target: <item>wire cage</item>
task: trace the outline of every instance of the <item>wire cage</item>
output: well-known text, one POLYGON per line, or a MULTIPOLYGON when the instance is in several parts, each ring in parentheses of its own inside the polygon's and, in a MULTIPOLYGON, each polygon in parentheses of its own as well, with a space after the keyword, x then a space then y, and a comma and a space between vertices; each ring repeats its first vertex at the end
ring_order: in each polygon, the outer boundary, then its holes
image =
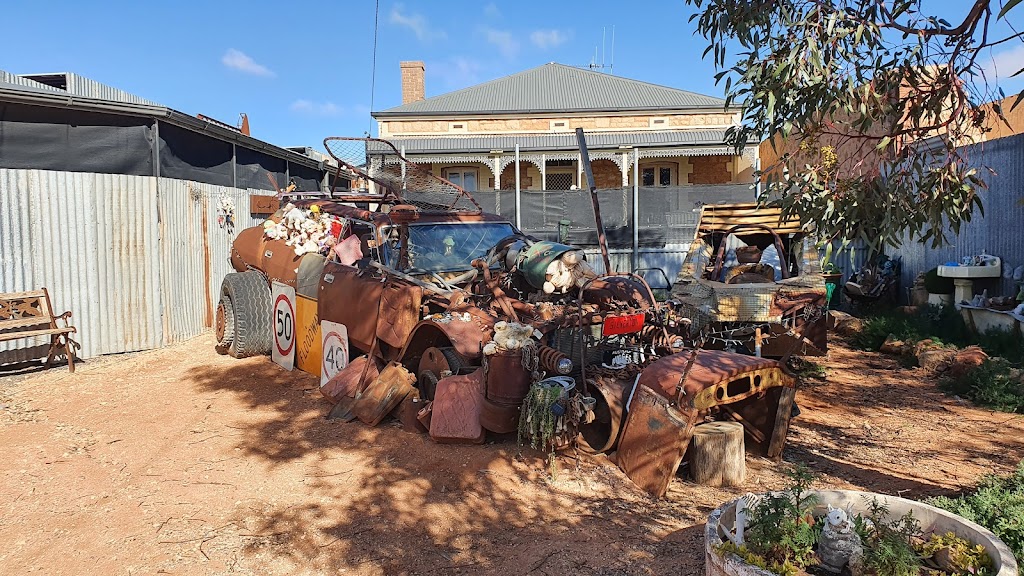
POLYGON ((330 137, 324 140, 324 145, 331 157, 339 163, 339 171, 343 168, 350 170, 378 187, 378 195, 391 196, 404 203, 413 205, 422 210, 433 211, 482 212, 481 207, 467 191, 449 181, 434 175, 425 167, 411 162, 390 142, 378 138, 330 137))

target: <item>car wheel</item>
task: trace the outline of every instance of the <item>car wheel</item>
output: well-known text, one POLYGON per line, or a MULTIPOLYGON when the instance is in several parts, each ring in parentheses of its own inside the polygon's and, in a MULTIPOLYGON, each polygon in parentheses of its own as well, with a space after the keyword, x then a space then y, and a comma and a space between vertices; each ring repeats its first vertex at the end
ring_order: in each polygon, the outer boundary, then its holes
POLYGON ((269 354, 272 336, 270 322, 270 290, 263 275, 257 271, 227 274, 222 284, 221 299, 218 308, 218 324, 223 310, 223 330, 218 326, 217 334, 218 340, 217 348, 236 358, 269 354))

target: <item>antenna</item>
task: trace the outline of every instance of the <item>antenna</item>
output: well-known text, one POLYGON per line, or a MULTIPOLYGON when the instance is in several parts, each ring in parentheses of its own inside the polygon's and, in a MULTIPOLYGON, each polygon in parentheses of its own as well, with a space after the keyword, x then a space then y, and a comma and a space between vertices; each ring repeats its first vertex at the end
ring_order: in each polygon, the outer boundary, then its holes
POLYGON ((594 54, 589 65, 585 66, 580 66, 581 68, 585 67, 590 69, 603 71, 607 70, 609 74, 614 74, 614 57, 615 35, 615 25, 613 25, 611 39, 611 62, 607 64, 606 57, 607 26, 602 28, 602 40, 600 54, 600 63, 598 63, 598 49, 595 45, 594 54))

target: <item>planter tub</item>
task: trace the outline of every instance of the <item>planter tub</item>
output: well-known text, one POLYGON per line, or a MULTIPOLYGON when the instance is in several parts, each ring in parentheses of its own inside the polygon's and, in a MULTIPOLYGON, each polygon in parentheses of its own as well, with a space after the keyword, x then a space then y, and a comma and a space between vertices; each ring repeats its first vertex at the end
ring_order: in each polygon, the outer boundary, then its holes
MULTIPOLYGON (((865 514, 873 497, 888 506, 890 518, 898 518, 911 511, 925 533, 933 532, 940 534, 952 532, 974 544, 982 544, 992 559, 996 576, 1018 576, 1018 568, 1011 550, 991 532, 976 524, 944 510, 919 502, 897 497, 871 493, 845 490, 808 491, 817 496, 818 502, 814 511, 815 516, 823 515, 828 505, 845 509, 848 504, 852 505, 853 513, 865 514)), ((726 527, 734 527, 736 499, 719 507, 709 515, 705 528, 706 576, 772 576, 773 573, 745 563, 735 554, 720 555, 714 548, 723 542, 726 527)))

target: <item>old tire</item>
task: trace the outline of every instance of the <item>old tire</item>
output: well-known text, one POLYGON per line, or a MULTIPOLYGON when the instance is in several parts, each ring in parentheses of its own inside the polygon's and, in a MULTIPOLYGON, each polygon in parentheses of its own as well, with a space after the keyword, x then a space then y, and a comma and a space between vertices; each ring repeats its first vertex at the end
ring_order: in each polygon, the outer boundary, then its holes
POLYGON ((239 358, 269 354, 271 345, 270 306, 271 295, 264 276, 258 271, 227 274, 222 284, 221 297, 217 312, 217 322, 218 351, 223 350, 232 357, 239 358), (223 312, 223 330, 220 324, 223 312))

